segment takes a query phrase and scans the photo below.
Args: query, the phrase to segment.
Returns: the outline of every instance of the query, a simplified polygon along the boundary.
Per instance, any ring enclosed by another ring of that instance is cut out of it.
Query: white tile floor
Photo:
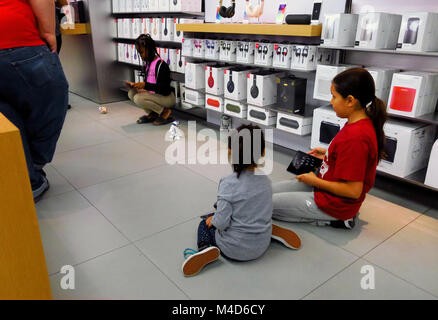
[[[438,211],[413,204],[407,199],[401,200],[405,208],[370,195],[367,199],[357,229],[348,231],[304,225],[280,223],[293,229],[300,235],[303,245],[299,251],[291,251],[275,242],[259,260],[243,263],[230,262],[224,259],[210,265],[196,277],[186,279],[182,274],[183,250],[187,247],[196,247],[196,230],[200,215],[212,211],[219,179],[231,172],[229,165],[167,164],[164,155],[169,144],[163,140],[169,126],[136,125],[135,121],[143,112],[125,101],[108,105],[109,113],[105,115],[98,114],[97,105],[78,96],[70,95],[73,109],[69,111],[54,160],[46,169],[52,187],[37,206],[38,217],[54,299],[354,299],[438,299]],[[270,177],[275,182],[291,177],[285,170],[291,157],[274,150],[274,171]],[[64,290],[59,286],[62,275],[59,271],[63,265],[75,266],[76,290]],[[361,290],[362,266],[373,265],[375,274],[375,290]],[[182,121],[181,128],[188,137],[187,121]],[[198,122],[197,131],[206,127]],[[373,195],[386,194],[375,189]],[[389,192],[387,199],[395,199]],[[417,208],[418,212],[406,208]]]

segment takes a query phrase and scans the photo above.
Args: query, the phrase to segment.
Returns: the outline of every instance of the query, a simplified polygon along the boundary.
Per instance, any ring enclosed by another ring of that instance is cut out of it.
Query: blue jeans
[[[30,178],[33,190],[42,182],[41,169],[52,160],[65,118],[68,104],[68,84],[57,53],[50,52],[47,46],[35,46],[33,47],[23,47],[0,50],[0,112],[12,122],[20,130]]]
[[[215,232],[216,228],[213,227],[209,228],[206,223],[206,220],[202,220],[199,225],[198,228],[198,242],[197,240],[198,250],[200,251],[208,247],[212,246],[216,246],[215,236]]]

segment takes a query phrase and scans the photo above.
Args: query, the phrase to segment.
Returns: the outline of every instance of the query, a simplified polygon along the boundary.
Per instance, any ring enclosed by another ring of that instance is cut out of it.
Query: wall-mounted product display
[[[225,99],[224,106],[224,113],[231,116],[237,117],[242,119],[246,119],[247,117],[248,106],[246,102],[242,101],[236,101],[228,99]]]
[[[428,125],[403,121],[389,120],[384,124],[384,130],[386,138],[384,151],[388,157],[380,162],[378,166],[378,170],[403,178],[408,176],[413,173],[426,167],[427,166],[430,153],[435,136],[436,131],[436,127]]]
[[[274,48],[274,44],[272,43],[256,42],[255,45],[255,53],[254,64],[262,66],[272,66],[273,64]]]
[[[434,51],[438,51],[438,13],[422,12],[416,12],[412,13],[407,13],[403,14],[398,42],[397,46],[397,50],[405,50],[423,52]]]
[[[224,95],[224,71],[227,67],[223,65],[215,65],[211,66],[211,65],[205,67],[205,85],[206,93],[219,96]]]
[[[317,60],[317,46],[299,45],[293,45],[292,50],[291,68],[305,71],[309,71],[316,70]],[[328,57],[328,60],[331,60],[331,57]]]
[[[332,97],[331,90],[332,81],[335,76],[340,73],[348,69],[352,68],[357,66],[347,65],[340,65],[336,66],[326,65],[317,65],[317,69],[316,73],[314,91],[313,98],[326,101],[330,101]]]
[[[336,14],[327,14],[324,21],[323,26],[321,40],[321,44],[329,46],[354,46],[357,25],[359,16],[356,14],[347,14],[340,13]]]
[[[160,18],[151,18],[151,35],[154,40],[159,41],[161,40],[162,28],[162,22],[161,24],[162,19]]]
[[[306,117],[298,115],[294,115],[287,113],[278,112],[277,117],[277,123],[276,127],[281,130],[302,136],[310,134],[312,129],[312,125],[313,117]]]
[[[316,64],[331,65],[335,65],[339,64],[340,60],[340,51],[338,50],[329,49],[325,48],[317,47],[317,55]]]
[[[176,67],[176,71],[180,73],[185,73],[185,66],[186,58],[183,56],[182,51],[183,50],[178,49],[175,51],[177,52]]]
[[[188,57],[193,56],[194,46],[194,39],[188,38],[183,38],[182,43],[182,55]]]
[[[246,67],[234,67],[232,68],[228,68],[224,70],[224,94],[226,98],[239,101],[247,99],[247,87],[248,73],[255,72],[259,69],[253,69]]]
[[[273,67],[287,68],[291,68],[291,62],[293,51],[293,47],[295,46],[288,44],[276,44],[275,43],[274,48]]]
[[[397,44],[398,34],[399,36],[402,16],[400,15],[385,13],[371,12],[360,14],[357,28],[355,46],[363,48],[378,49],[395,49]]]
[[[207,63],[203,62],[186,62],[185,71],[185,85],[187,89],[204,89],[205,87],[205,69],[207,65]]]
[[[202,8],[202,0],[169,0],[170,2],[170,11],[179,12],[201,12]]]
[[[247,118],[250,121],[258,123],[267,126],[271,126],[276,124],[277,120],[277,113],[268,109],[251,105],[248,105],[248,109]]]
[[[255,47],[255,43],[253,42],[244,41],[240,41],[237,43],[236,62],[240,63],[253,64],[254,62]]]
[[[343,119],[338,117],[330,104],[319,108],[316,108],[313,113],[313,119],[311,141],[311,148],[323,147],[327,149],[333,139],[342,128],[347,123],[348,119]]]
[[[164,41],[174,41],[174,19],[170,18],[162,18],[161,21],[162,26],[161,31],[161,40]]]
[[[220,40],[205,39],[205,58],[209,59],[218,60],[219,60],[220,44]]]
[[[174,41],[177,42],[182,43],[183,36],[183,32],[181,31],[177,31],[176,28],[177,24],[180,24],[182,19],[176,18],[175,17],[173,25],[174,35]]]
[[[252,73],[248,73],[247,86],[247,102],[249,105],[260,106],[260,107],[267,106],[277,103],[277,78],[283,76],[283,73],[278,73],[265,70]]]
[[[276,81],[278,82],[277,89],[277,103],[276,108],[282,110],[295,114],[304,115],[305,113],[306,88],[307,84],[307,80],[305,79],[297,78],[293,76],[288,76],[290,77],[280,78]]]
[[[235,41],[221,40],[220,45],[220,50],[219,59],[223,61],[231,62],[235,62],[236,60],[237,45],[237,41]]]
[[[393,114],[415,117],[434,112],[437,103],[438,93],[438,74],[421,72],[402,72],[393,74],[388,106],[388,113]]]
[[[392,80],[394,73],[399,72],[400,70],[388,68],[381,68],[369,67],[371,68],[366,68],[372,76],[374,80],[375,84],[376,92],[375,96],[382,100],[388,105],[388,99],[390,91]]]
[[[430,154],[429,162],[426,176],[425,183],[427,185],[438,189],[438,139],[434,144],[432,148],[432,150]]]
[[[194,57],[203,58],[205,57],[205,40],[203,39],[193,39],[193,52],[192,54]]]
[[[205,105],[205,94],[199,91],[192,90],[190,89],[186,86],[184,96],[185,94],[185,102],[186,102],[199,107],[204,107]]]
[[[222,97],[209,94],[206,94],[205,97],[205,108],[219,112],[223,112],[224,108],[224,99],[222,95]]]

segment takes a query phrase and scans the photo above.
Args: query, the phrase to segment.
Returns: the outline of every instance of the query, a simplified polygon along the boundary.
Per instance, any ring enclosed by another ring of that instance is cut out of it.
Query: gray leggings
[[[305,184],[295,179],[272,184],[273,186],[273,219],[291,222],[314,223],[320,226],[327,225],[331,221],[338,220],[325,213],[318,208],[314,200],[314,194],[313,189]]]

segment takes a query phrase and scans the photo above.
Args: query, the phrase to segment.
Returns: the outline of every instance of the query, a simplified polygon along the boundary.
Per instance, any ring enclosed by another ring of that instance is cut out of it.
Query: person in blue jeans
[[[68,100],[68,84],[65,76],[56,50],[55,21],[55,9],[53,0],[8,0],[0,2],[0,29],[2,34],[0,40],[0,112],[12,122],[20,130],[32,189],[35,202],[49,189],[49,183],[43,170],[44,166],[52,160],[56,146],[66,115]]]

